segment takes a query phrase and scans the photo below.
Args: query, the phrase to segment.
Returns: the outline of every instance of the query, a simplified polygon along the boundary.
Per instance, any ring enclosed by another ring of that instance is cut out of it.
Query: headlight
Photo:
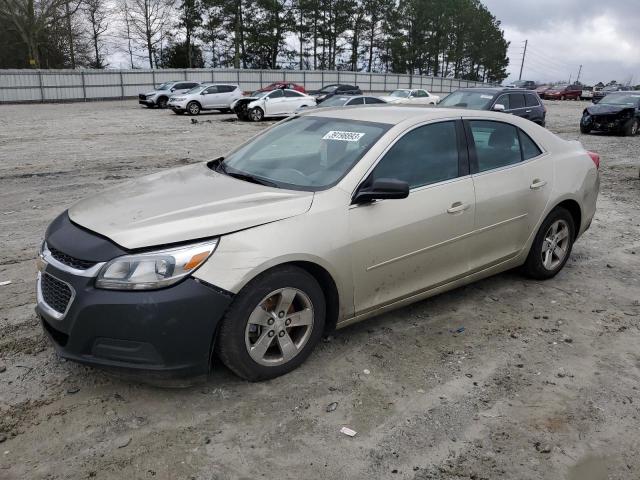
[[[184,97],[171,97],[170,101],[175,101],[180,102],[186,100],[186,98]]]
[[[96,280],[96,288],[119,290],[148,290],[162,288],[176,283],[194,271],[204,263],[214,251],[218,243],[218,239],[180,247],[118,257],[108,262],[100,271]]]

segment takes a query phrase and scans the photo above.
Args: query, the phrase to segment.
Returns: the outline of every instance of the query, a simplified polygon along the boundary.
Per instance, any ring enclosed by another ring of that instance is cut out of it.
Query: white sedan
[[[421,89],[396,89],[388,95],[379,97],[388,103],[397,104],[425,104],[436,105],[440,100],[439,96],[430,94],[427,90]]]
[[[316,106],[316,102],[315,98],[297,91],[289,89],[275,89],[275,90],[263,92],[255,92],[251,97],[244,97],[236,100],[231,104],[231,108],[237,115],[239,119],[243,120],[260,121],[264,118],[269,117],[283,117],[291,115],[302,109]]]

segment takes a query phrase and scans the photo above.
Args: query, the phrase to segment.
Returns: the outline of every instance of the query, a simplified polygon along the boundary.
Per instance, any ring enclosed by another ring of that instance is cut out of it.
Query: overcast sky
[[[508,53],[510,60],[508,81],[518,79],[524,40],[529,39],[522,78],[529,80],[548,81],[576,79],[579,67],[582,63],[581,81],[588,84],[613,80],[623,83],[632,80],[633,84],[640,84],[640,0],[481,0],[502,24],[506,39],[511,42]]]

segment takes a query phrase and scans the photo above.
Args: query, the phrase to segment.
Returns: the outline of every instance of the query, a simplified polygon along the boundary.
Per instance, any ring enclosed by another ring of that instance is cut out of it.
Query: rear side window
[[[520,93],[511,93],[513,94],[509,94],[510,104],[510,108],[513,109],[523,108],[525,107],[525,103],[524,94]]]
[[[409,182],[410,189],[458,177],[458,153],[455,121],[447,121],[419,127],[407,133],[395,143],[378,164],[372,174],[373,179],[388,178],[393,178]]]
[[[540,149],[528,135],[521,130],[519,130],[519,137],[522,150],[522,156],[523,160],[527,160],[538,156],[542,154],[542,152]]]
[[[303,96],[299,93],[292,90],[284,90],[284,93],[285,97],[300,97]]]
[[[381,104],[386,103],[386,102],[382,100],[375,97],[366,97],[366,104]]]
[[[428,97],[428,94],[423,90],[417,90],[416,93],[416,97]]]
[[[230,85],[218,85],[218,91],[222,93],[226,93],[231,92],[235,90],[235,87]]]
[[[539,106],[539,102],[537,96],[533,94],[527,94],[525,95],[526,105],[527,107],[538,106]]]
[[[522,160],[518,130],[515,126],[506,123],[490,121],[469,121],[470,128],[475,146],[476,155],[478,164],[478,171],[482,172],[515,164]]]
[[[364,99],[361,97],[353,99],[349,103],[348,101],[348,105],[360,105],[364,104]]]

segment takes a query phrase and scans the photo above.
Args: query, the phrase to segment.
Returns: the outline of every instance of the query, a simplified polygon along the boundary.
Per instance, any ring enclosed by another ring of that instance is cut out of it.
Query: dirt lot
[[[576,245],[567,267],[554,279],[540,284],[510,272],[337,332],[319,346],[308,362],[290,375],[260,384],[246,384],[218,365],[208,381],[185,389],[160,388],[122,379],[59,359],[42,333],[34,312],[34,257],[47,223],[76,200],[122,180],[178,165],[212,159],[266,126],[235,122],[230,115],[201,115],[193,125],[189,117],[139,108],[134,101],[56,105],[0,106],[0,280],[13,282],[0,288],[0,479],[159,478],[163,479],[354,478],[597,480],[640,478],[640,180],[640,137],[579,136],[578,119],[584,102],[549,102],[548,127],[566,139],[580,139],[586,147],[602,154],[602,190],[593,226]],[[338,433],[344,424],[359,432],[353,439]],[[337,402],[337,410],[326,412],[330,403]]]

